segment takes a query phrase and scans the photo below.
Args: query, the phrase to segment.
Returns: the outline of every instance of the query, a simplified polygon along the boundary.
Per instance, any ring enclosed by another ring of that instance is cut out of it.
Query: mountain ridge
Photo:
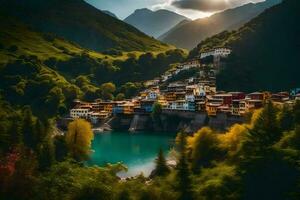
[[[0,3],[2,8],[0,12],[7,14],[9,16],[13,16],[35,28],[37,31],[54,33],[61,37],[76,43],[83,47],[98,51],[102,51],[113,48],[114,49],[129,51],[140,50],[138,51],[157,50],[163,48],[168,48],[168,45],[159,42],[141,32],[135,28],[119,20],[104,13],[82,0],[64,0],[60,1],[56,0],[51,0],[46,2],[42,2],[35,0],[30,0],[25,2],[20,0],[2,0]]]
[[[155,11],[145,8],[141,8],[143,9],[138,9],[134,11],[131,15],[124,19],[124,23],[125,22],[132,25],[148,35],[155,37],[157,37],[164,33],[183,20],[191,20],[184,16],[168,10],[163,9]]]
[[[300,28],[298,24],[300,4],[297,0],[284,0],[282,3],[268,9],[263,13],[246,24],[238,30],[230,32],[226,31],[207,39],[199,44],[197,47],[190,52],[190,57],[197,56],[201,52],[220,47],[226,47],[232,49],[232,54],[228,59],[223,69],[217,77],[217,81],[218,89],[223,90],[258,91],[261,90],[278,91],[287,90],[300,86],[300,80],[298,76],[300,73],[299,65],[300,49],[300,40],[298,36],[300,33]]]
[[[256,3],[250,3],[234,8],[223,11],[215,14],[209,17],[195,20],[169,31],[168,33],[161,35],[158,39],[162,41],[176,46],[182,48],[192,49],[200,42],[206,38],[226,30],[233,30],[238,28],[253,18],[257,16],[261,13],[266,9],[275,5],[281,2],[281,0],[267,0],[267,1]]]

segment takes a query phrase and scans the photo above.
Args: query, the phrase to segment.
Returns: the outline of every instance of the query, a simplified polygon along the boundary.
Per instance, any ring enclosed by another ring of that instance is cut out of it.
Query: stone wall
[[[214,117],[210,117],[205,113],[186,112],[176,111],[163,111],[159,119],[153,120],[150,115],[134,115],[131,120],[128,130],[133,131],[145,131],[145,130],[169,132],[177,132],[182,131],[188,133],[193,133],[205,126],[208,126],[214,129],[222,131],[225,130],[231,126],[236,123],[242,123],[246,120],[242,117],[237,117],[228,115],[221,113]],[[129,121],[126,122],[129,123]]]

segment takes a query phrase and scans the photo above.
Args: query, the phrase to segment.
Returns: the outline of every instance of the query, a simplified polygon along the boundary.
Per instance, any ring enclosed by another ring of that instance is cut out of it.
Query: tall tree
[[[203,167],[207,167],[211,166],[211,161],[215,160],[219,158],[221,154],[221,151],[219,147],[218,148],[219,142],[216,135],[211,129],[207,128],[202,128],[201,130],[197,132],[194,136],[195,137],[194,141],[192,145],[192,152],[191,156],[192,164],[192,169],[195,173],[199,172],[200,168]]]
[[[158,153],[158,155],[156,161],[155,175],[158,176],[163,176],[167,175],[170,171],[170,170],[167,165],[166,160],[164,156],[163,150],[161,148]]]
[[[251,151],[254,152],[262,151],[274,144],[279,140],[282,135],[282,131],[280,129],[278,120],[277,115],[278,111],[277,110],[274,106],[272,102],[268,101],[270,102],[267,102],[264,108],[255,122],[253,128],[249,130],[248,140],[245,145],[249,147],[249,154]]]
[[[34,118],[32,114],[30,107],[25,107],[24,109],[23,116],[24,114],[22,129],[23,137],[23,141],[26,147],[27,146],[29,148],[33,149],[32,150],[36,149],[37,143],[37,134],[36,134]]]
[[[300,125],[300,100],[297,100],[293,109],[294,115],[294,123]]]
[[[183,133],[179,133],[178,140],[179,140],[178,143],[180,155],[179,161],[177,165],[177,172],[178,188],[180,192],[179,200],[189,200],[193,199],[192,188],[191,172],[190,171],[187,160],[186,151],[186,135]]]
[[[293,110],[288,107],[290,106],[285,105],[281,111],[280,112],[279,117],[279,121],[280,127],[282,131],[289,131],[293,129],[294,127],[294,121]]]
[[[72,157],[76,160],[80,161],[85,160],[88,158],[90,152],[91,142],[92,141],[94,136],[92,131],[91,124],[85,120],[81,119],[76,119],[76,120],[70,123],[68,127],[68,131],[66,135],[66,142]]]

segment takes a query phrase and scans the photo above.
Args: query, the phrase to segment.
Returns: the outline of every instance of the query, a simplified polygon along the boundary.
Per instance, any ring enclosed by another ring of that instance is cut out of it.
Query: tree
[[[293,129],[294,123],[293,113],[292,109],[291,109],[286,105],[285,104],[279,115],[279,119],[280,127],[282,131],[288,131]]]
[[[38,151],[38,155],[39,169],[43,171],[44,170],[49,169],[49,167],[51,167],[55,160],[54,147],[53,141],[51,137],[52,136],[48,136],[48,137],[44,139],[44,140],[39,147]]]
[[[117,101],[121,101],[125,99],[125,97],[124,93],[120,93],[116,96],[115,100]]]
[[[72,199],[74,200],[112,200],[114,195],[110,187],[103,184],[100,184],[96,185],[87,185],[82,188],[77,195]]]
[[[179,133],[178,138],[178,143],[180,155],[179,161],[177,165],[177,172],[178,188],[180,192],[179,200],[189,200],[193,199],[192,188],[192,184],[191,175],[187,160],[186,151],[186,135],[182,133]]]
[[[68,131],[66,135],[66,141],[69,151],[71,155],[74,159],[79,161],[86,160],[88,157],[90,152],[91,142],[93,139],[93,134],[91,126],[91,124],[85,120],[81,119],[76,119],[76,120],[70,123],[68,127]]]
[[[249,130],[248,141],[244,144],[249,147],[249,151],[255,152],[256,151],[260,151],[265,149],[276,143],[281,137],[282,133],[280,129],[277,117],[277,110],[272,103],[273,102],[267,102],[264,108],[255,122],[253,128]]]
[[[216,159],[220,157],[221,151],[219,147],[218,148],[219,142],[215,134],[211,129],[207,128],[203,128],[197,133],[196,133],[194,137],[195,137],[194,141],[192,145],[192,156],[191,154],[192,162],[192,168],[194,172],[198,172],[201,167],[208,167],[211,165],[211,161]]]
[[[25,107],[24,110],[23,115],[24,115],[22,127],[23,139],[24,144],[29,148],[33,149],[32,150],[36,149],[37,143],[37,136],[35,128],[35,124],[31,109],[29,108],[31,107]]]
[[[103,99],[108,100],[112,100],[113,98],[113,94],[116,90],[116,86],[113,83],[109,82],[110,83],[105,83],[101,85],[102,95]]]
[[[294,123],[300,125],[300,100],[297,100],[295,106],[293,107],[294,119]]]
[[[55,155],[55,160],[59,161],[60,162],[64,160],[67,156],[68,152],[68,149],[65,138],[64,136],[56,136],[54,139]]]
[[[22,140],[22,136],[20,123],[19,118],[13,120],[9,130],[8,131],[10,139],[10,143],[11,145],[15,145],[20,144]]]
[[[163,151],[161,148],[158,153],[157,159],[156,160],[155,175],[158,176],[163,176],[167,175],[170,171],[170,170],[167,165],[166,160],[164,156]]]
[[[154,120],[158,118],[162,112],[162,105],[156,102],[155,104],[154,102],[153,109],[151,115]]]

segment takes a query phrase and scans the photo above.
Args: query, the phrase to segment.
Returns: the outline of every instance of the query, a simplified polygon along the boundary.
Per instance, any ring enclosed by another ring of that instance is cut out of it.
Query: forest
[[[136,177],[122,180],[116,176],[116,172],[127,169],[122,163],[110,164],[104,167],[86,166],[85,161],[89,158],[91,143],[93,136],[90,125],[84,120],[76,120],[69,125],[68,132],[64,135],[58,134],[53,125],[53,121],[38,118],[32,114],[30,107],[24,107],[16,111],[7,103],[1,100],[1,117],[0,152],[1,156],[0,169],[1,199],[100,199],[115,199],[119,200],[130,199],[134,200],[155,199],[203,200],[210,199],[299,199],[300,175],[299,161],[300,145],[300,104],[299,100],[293,107],[278,108],[268,101],[264,109],[254,111],[246,123],[233,125],[227,132],[219,132],[206,127],[201,129],[193,135],[178,133],[175,146],[171,153],[177,162],[175,167],[167,166],[165,153],[159,150],[156,162],[156,167],[150,177],[146,177],[142,174]],[[155,112],[151,117],[158,117],[159,112]]]

